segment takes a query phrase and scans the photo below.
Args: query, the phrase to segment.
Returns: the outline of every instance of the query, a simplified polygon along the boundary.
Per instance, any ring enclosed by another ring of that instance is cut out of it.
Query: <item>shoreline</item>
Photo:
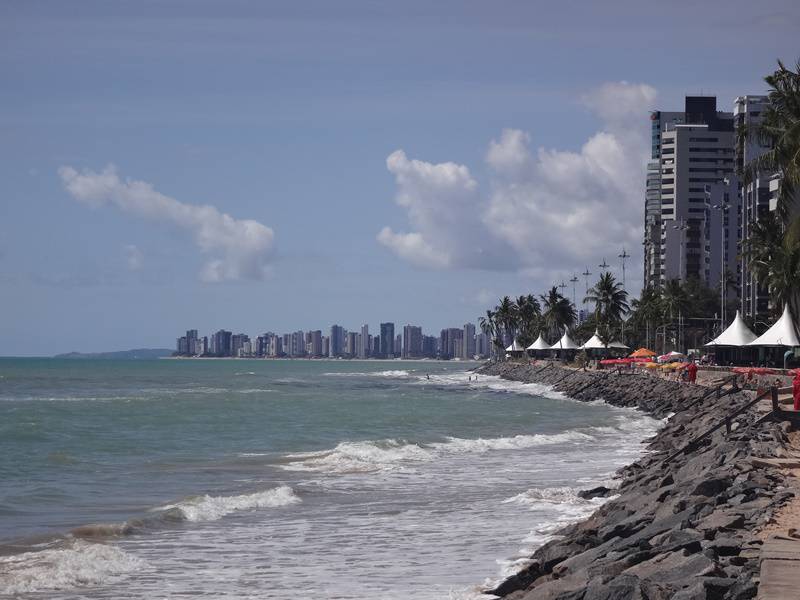
[[[644,598],[651,600],[717,598],[740,600],[755,597],[758,587],[763,528],[777,525],[797,494],[795,478],[757,460],[781,458],[790,454],[789,423],[756,422],[765,412],[759,403],[731,420],[731,434],[721,427],[693,450],[665,460],[755,396],[752,392],[741,391],[718,398],[714,395],[698,402],[709,388],[660,379],[645,374],[574,370],[553,364],[548,367],[524,363],[500,362],[481,365],[475,372],[516,381],[549,385],[577,401],[603,400],[611,405],[636,408],[666,422],[656,435],[642,443],[647,444],[644,456],[617,472],[618,489],[599,488],[582,492],[587,497],[609,497],[608,501],[585,520],[558,531],[555,538],[538,548],[530,557],[528,566],[485,593],[514,600],[586,600]]]

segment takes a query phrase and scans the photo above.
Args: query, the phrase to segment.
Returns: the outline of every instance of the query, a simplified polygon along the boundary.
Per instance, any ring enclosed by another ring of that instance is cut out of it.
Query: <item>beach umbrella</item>
[[[668,362],[681,361],[686,358],[686,355],[682,353],[674,351],[669,352],[669,353],[662,355],[658,357],[658,361],[662,363]]]
[[[648,358],[656,356],[656,352],[653,351],[646,348],[642,347],[633,352],[630,356],[632,358]]]

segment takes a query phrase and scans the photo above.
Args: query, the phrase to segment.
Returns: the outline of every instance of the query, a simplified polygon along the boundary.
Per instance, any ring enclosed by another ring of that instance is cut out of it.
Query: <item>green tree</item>
[[[627,302],[628,294],[620,283],[616,281],[613,275],[609,272],[601,273],[600,280],[589,290],[584,302],[595,303],[595,315],[598,321],[609,325],[618,324],[631,308]]]
[[[501,299],[500,303],[495,309],[495,321],[500,330],[504,345],[510,343],[515,339],[518,327],[518,312],[516,304],[507,295]]]
[[[760,122],[751,129],[740,128],[739,143],[744,144],[749,139],[754,138],[770,149],[743,167],[744,182],[749,182],[759,173],[778,173],[780,177],[777,200],[777,212],[782,224],[788,224],[795,195],[800,188],[800,60],[793,71],[778,60],[778,70],[764,78],[770,88],[768,94],[768,106],[762,113]]]
[[[542,319],[545,327],[554,339],[560,338],[564,330],[573,327],[577,319],[577,315],[574,307],[568,299],[558,292],[557,286],[553,286],[546,294],[540,296],[542,303]]]
[[[479,325],[483,333],[487,335],[491,339],[493,344],[498,350],[502,350],[504,347],[502,341],[499,337],[499,330],[495,318],[495,313],[491,310],[486,310],[485,316],[481,316],[479,319]]]
[[[518,332],[517,336],[519,341],[523,346],[527,346],[535,340],[539,333],[541,326],[541,307],[538,300],[533,295],[529,294],[518,297],[516,301],[518,328]]]
[[[637,339],[642,341],[643,345],[651,349],[655,344],[655,330],[664,318],[664,306],[661,296],[657,290],[651,286],[647,286],[642,291],[639,298],[635,299],[631,302],[632,312],[631,317],[628,321],[629,327],[637,336]]]

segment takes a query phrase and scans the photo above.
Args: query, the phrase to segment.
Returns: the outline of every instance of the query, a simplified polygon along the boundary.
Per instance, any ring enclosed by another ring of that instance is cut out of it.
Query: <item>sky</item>
[[[641,287],[644,168],[649,153],[649,110],[681,110],[685,94],[717,95],[719,109],[731,111],[736,95],[765,93],[764,78],[780,58],[793,65],[800,56],[800,4],[793,1],[619,2],[472,1],[246,1],[235,0],[4,1],[0,11],[0,355],[35,355],[173,346],[175,338],[192,327],[207,335],[220,328],[251,334],[329,328],[334,322],[352,330],[386,321],[421,325],[427,334],[473,322],[504,295],[538,294],[563,281],[571,298],[573,275],[588,268],[595,278],[604,258],[621,278],[619,254],[627,250],[626,287],[635,295]],[[586,289],[581,275],[576,298]]]

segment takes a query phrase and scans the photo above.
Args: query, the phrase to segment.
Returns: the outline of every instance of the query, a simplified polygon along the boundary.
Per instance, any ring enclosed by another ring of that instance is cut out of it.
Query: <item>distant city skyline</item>
[[[183,357],[256,358],[335,358],[358,359],[416,359],[431,358],[447,360],[455,359],[468,360],[479,358],[487,358],[496,351],[489,336],[476,328],[475,323],[465,323],[462,328],[452,327],[441,329],[437,335],[426,335],[420,326],[408,324],[402,327],[403,333],[395,335],[395,324],[391,322],[382,322],[379,335],[369,335],[368,324],[362,324],[359,331],[350,331],[337,324],[330,325],[327,336],[322,329],[302,330],[286,333],[267,331],[261,334],[251,335],[222,329],[208,335],[201,335],[198,329],[190,329],[176,340],[174,355]]]
[[[580,302],[584,271],[607,261],[621,280],[621,253],[627,253],[626,288],[636,295],[642,284],[644,199],[651,148],[650,110],[681,110],[685,96],[716,96],[718,109],[732,112],[736,98],[760,96],[777,59],[796,62],[800,6],[791,1],[679,3],[674,11],[649,2],[553,3],[463,1],[378,3],[361,0],[252,3],[166,0],[158,2],[4,2],[0,7],[0,74],[4,83],[0,128],[0,331],[6,355],[46,355],[171,345],[172,331],[203,325],[208,330],[253,331],[265,321],[296,332],[309,322],[371,324],[373,336],[387,314],[395,318],[394,347],[407,322],[433,333],[440,324],[472,322],[503,295],[539,294],[570,281]],[[751,285],[749,303],[761,301]]]

